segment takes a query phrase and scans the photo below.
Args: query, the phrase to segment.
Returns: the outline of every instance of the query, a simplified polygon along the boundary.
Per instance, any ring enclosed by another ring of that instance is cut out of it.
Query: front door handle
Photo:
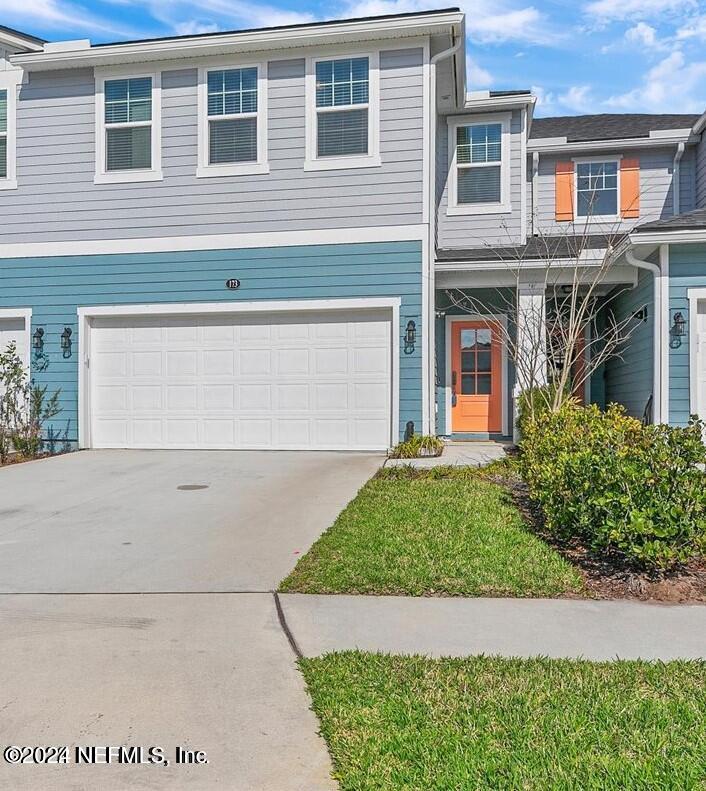
[[[455,407],[457,403],[456,387],[457,385],[457,372],[452,370],[452,407]]]

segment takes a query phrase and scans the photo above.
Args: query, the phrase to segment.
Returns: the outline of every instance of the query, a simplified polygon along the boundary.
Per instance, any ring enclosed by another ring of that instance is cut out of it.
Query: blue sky
[[[467,11],[469,89],[533,88],[539,97],[537,115],[549,115],[604,112],[702,112],[706,107],[706,0],[535,0],[469,0],[459,5]],[[243,0],[0,0],[0,23],[53,40],[88,37],[95,42],[285,24],[316,20],[413,11],[454,5],[450,2],[427,0],[306,0],[268,0],[262,3]]]

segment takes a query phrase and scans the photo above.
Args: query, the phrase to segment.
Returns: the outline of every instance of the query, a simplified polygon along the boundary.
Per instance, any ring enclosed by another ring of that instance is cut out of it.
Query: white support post
[[[513,438],[515,442],[519,441],[519,436],[516,418],[518,397],[524,390],[545,385],[547,381],[546,330],[546,299],[543,285],[520,284],[517,291],[516,363],[515,368],[516,379],[513,394]]]

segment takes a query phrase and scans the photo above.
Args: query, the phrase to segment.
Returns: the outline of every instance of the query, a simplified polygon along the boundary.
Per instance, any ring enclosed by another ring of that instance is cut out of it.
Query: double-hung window
[[[267,173],[267,87],[264,64],[256,65],[202,69],[199,78],[199,176],[210,176]]]
[[[160,125],[160,93],[157,74],[145,76],[107,77],[99,83],[97,109],[98,136],[96,182],[156,180],[161,178]]]
[[[618,160],[609,160],[599,161],[576,161],[576,213],[578,217],[593,218],[610,218],[614,219],[618,217],[619,198],[618,191]]]
[[[452,153],[449,192],[449,213],[499,213],[509,211],[509,147],[508,143],[509,129],[509,117],[489,117],[483,120],[463,121],[449,119],[449,145]]]
[[[307,158],[305,164],[306,169],[333,169],[379,165],[378,92],[378,61],[376,56],[371,55],[314,60],[309,61],[307,79]]]
[[[16,143],[16,111],[17,79],[16,72],[0,72],[0,190],[7,189],[13,189],[17,188],[15,155]]]

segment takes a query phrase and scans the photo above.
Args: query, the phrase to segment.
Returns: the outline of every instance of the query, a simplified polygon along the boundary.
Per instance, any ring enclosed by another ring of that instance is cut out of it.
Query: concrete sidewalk
[[[526,657],[539,655],[560,658],[584,658],[592,660],[706,658],[706,605],[662,605],[628,601],[426,598],[281,594],[280,599],[288,625],[303,655],[311,657],[334,651],[351,649],[435,656],[465,656],[483,654]]]

